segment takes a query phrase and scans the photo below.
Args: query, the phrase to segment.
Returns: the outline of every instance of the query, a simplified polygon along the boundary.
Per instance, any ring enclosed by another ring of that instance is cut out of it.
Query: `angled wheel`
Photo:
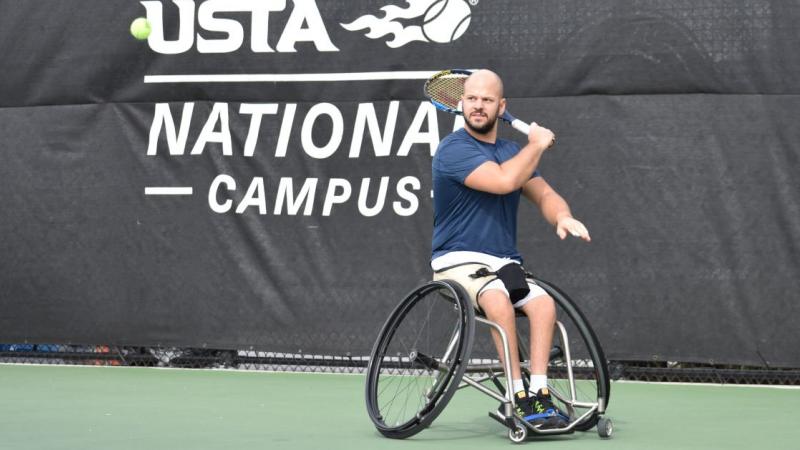
[[[608,405],[610,396],[610,380],[606,359],[598,340],[588,321],[572,300],[556,286],[543,280],[535,279],[536,283],[540,286],[555,300],[557,311],[557,319],[563,327],[567,337],[566,342],[557,325],[548,372],[548,381],[556,406],[569,415],[571,421],[580,420],[574,429],[585,432],[595,426]],[[593,407],[597,407],[599,411],[586,415]],[[569,377],[570,371],[575,382],[571,383]]]
[[[515,419],[515,425],[513,429],[509,429],[508,434],[509,439],[513,442],[518,444],[522,443],[526,440],[528,435],[527,428],[523,425],[519,423],[517,419]]]
[[[597,425],[597,429],[598,435],[602,438],[611,438],[613,431],[613,424],[610,418],[603,417],[599,419]]]
[[[427,427],[441,412],[457,389],[465,371],[472,344],[474,329],[474,311],[468,297],[459,284],[446,280],[428,282],[413,291],[394,309],[384,325],[373,348],[367,371],[366,403],[369,416],[380,433],[389,438],[407,438]]]

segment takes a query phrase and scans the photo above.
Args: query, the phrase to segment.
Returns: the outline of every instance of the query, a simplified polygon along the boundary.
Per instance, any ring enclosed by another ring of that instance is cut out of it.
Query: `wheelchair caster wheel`
[[[613,432],[613,424],[610,418],[600,418],[597,423],[597,429],[598,435],[602,438],[610,438]]]
[[[508,434],[509,439],[515,443],[520,443],[524,442],[527,438],[528,432],[526,427],[515,420],[515,426],[513,429],[509,429]]]

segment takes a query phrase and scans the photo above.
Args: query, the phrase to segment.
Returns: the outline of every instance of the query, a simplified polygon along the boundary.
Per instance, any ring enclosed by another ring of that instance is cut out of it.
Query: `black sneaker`
[[[528,400],[531,405],[531,413],[522,418],[540,429],[563,428],[567,426],[569,421],[568,417],[563,414],[553,403],[548,388],[541,388],[534,396]]]
[[[524,391],[520,391],[515,394],[515,407],[513,414],[521,418],[530,415],[534,413],[532,401]],[[497,409],[497,414],[500,416],[505,417],[504,410],[504,405],[502,402]]]
[[[517,416],[524,419],[527,416],[534,414],[533,404],[532,400],[525,391],[520,391],[515,394],[515,409],[514,411]]]

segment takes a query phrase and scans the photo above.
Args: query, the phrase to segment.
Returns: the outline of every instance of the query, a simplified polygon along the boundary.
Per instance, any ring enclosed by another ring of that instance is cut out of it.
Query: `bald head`
[[[489,70],[478,70],[470,75],[465,81],[462,99],[462,113],[465,120],[464,126],[470,134],[479,139],[488,142],[494,142],[496,137],[497,119],[505,110],[505,100],[503,96],[503,83],[497,74]]]
[[[494,92],[498,99],[503,98],[504,90],[503,83],[500,77],[493,71],[486,69],[482,69],[472,73],[464,82],[465,92],[475,88],[484,91],[488,90]]]

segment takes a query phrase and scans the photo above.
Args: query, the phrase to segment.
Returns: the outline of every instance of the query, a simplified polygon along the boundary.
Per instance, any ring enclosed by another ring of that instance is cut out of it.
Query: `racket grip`
[[[530,131],[531,125],[528,124],[518,119],[514,119],[511,124],[512,127],[527,136],[528,135]]]

